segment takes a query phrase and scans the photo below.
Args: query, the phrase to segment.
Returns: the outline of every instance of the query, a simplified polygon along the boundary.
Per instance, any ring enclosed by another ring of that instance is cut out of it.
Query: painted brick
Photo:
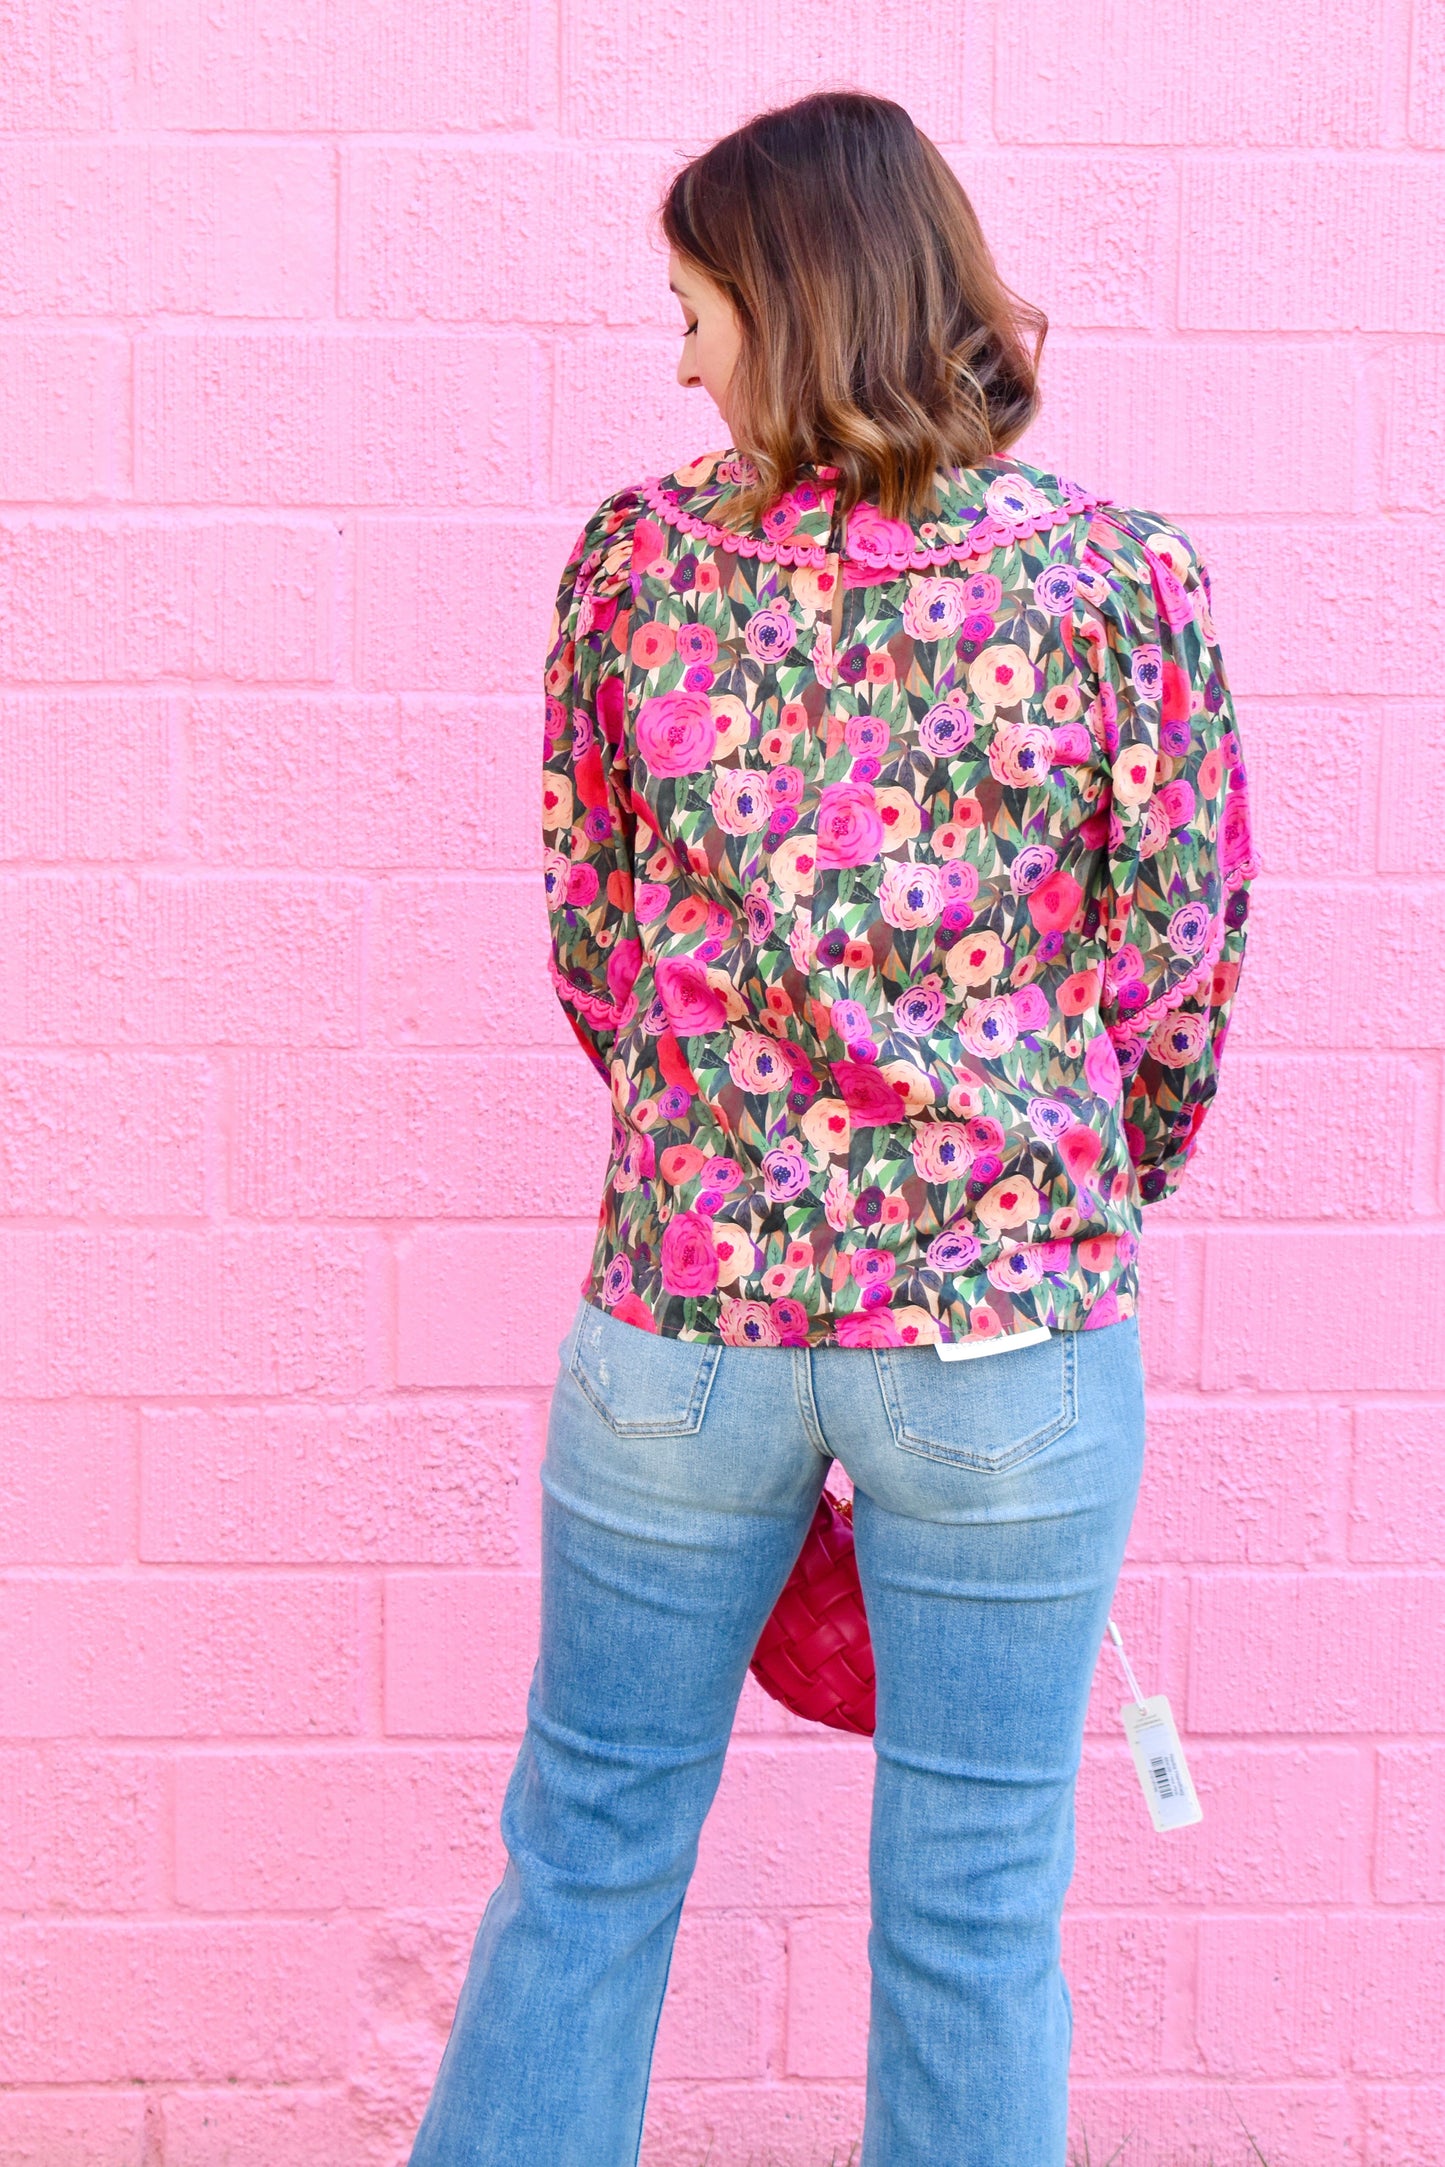
[[[382,2167],[396,2158],[395,2141],[379,2123],[375,2102],[364,2102],[339,2085],[328,2091],[287,2085],[211,2090],[195,2088],[167,2095],[158,2113],[163,2129],[165,2167],[273,2167],[281,2158],[314,2167]]]
[[[1217,1102],[1210,1111],[1186,1180],[1173,1203],[1174,1219],[1390,1221],[1433,1215],[1436,1076],[1425,1063],[1330,1056],[1253,1056],[1233,1052]],[[1373,1119],[1361,1123],[1359,1106],[1369,1100]]]
[[[182,1754],[175,1766],[176,1899],[187,1909],[230,1913],[464,1904],[479,1910],[506,1863],[496,1823],[512,1756],[510,1752],[418,1752],[392,1748],[385,1751]]]
[[[1203,1248],[1201,1237],[1162,1221],[1157,1209],[1146,1217],[1140,1255],[1140,1287],[1138,1303],[1144,1372],[1150,1387],[1162,1390],[1188,1389],[1198,1382]]]
[[[511,144],[504,149],[446,143],[354,145],[343,150],[341,307],[345,316],[548,325],[679,321],[677,303],[667,289],[665,246],[649,228],[647,212],[660,201],[677,160],[661,148],[635,148],[611,142],[596,144]]]
[[[524,341],[503,336],[329,334],[270,330],[261,332],[175,333],[141,339],[136,348],[137,490],[142,497],[213,504],[471,505],[526,498],[536,469],[530,386],[536,364]]]
[[[1424,754],[1437,723],[1434,709],[1403,703],[1387,712],[1381,722],[1378,864],[1386,872],[1427,874],[1445,871],[1445,781],[1438,762]]]
[[[5,16],[5,68],[0,79],[0,130],[40,129],[53,134],[65,129],[102,129],[114,124],[111,62],[120,45],[123,16],[122,0],[10,0]]]
[[[1235,704],[1250,777],[1252,822],[1259,859],[1272,878],[1318,875],[1324,849],[1341,874],[1367,873],[1375,867],[1372,783],[1382,735],[1387,736],[1391,722],[1378,723],[1363,710],[1241,697]],[[1421,774],[1410,786],[1423,793],[1426,778]]]
[[[873,1769],[872,1753],[863,1741],[817,1743],[817,1732],[800,1741],[751,1742],[731,1750],[714,1805],[705,1824],[688,1901],[694,1912],[734,1909],[740,1888],[759,1906],[830,1906],[856,1912],[867,1908],[866,1856]]]
[[[771,2081],[764,2083],[732,2084],[658,2083],[649,2094],[641,2167],[690,2167],[705,2159],[720,2162],[765,2160],[789,2167],[813,2167],[813,2163],[857,2159],[864,2116],[863,2085],[821,2085]]]
[[[10,1579],[0,1584],[4,1652],[0,1680],[0,1732],[16,1737],[103,1736],[114,1738],[339,1734],[357,1729],[361,1618],[357,1585],[342,1578],[150,1577]]]
[[[539,1587],[535,1579],[514,1574],[455,1572],[389,1576],[385,1587],[384,1717],[387,1734],[397,1737],[473,1738],[519,1737],[525,1725],[527,1695],[538,1647]]]
[[[1062,1959],[1074,2002],[1074,2029],[1071,2067],[1082,2077],[1122,2074],[1155,2074],[1170,2061],[1166,2028],[1170,1927],[1161,1919],[1076,1913],[1065,1918]]]
[[[10,1749],[0,1751],[0,1911],[110,1913],[163,1908],[169,1895],[164,1767],[158,1758],[109,1751]]]
[[[1265,866],[1223,1088],[1179,1198],[1147,1214],[1140,1298],[1152,1439],[1117,1612],[1141,1673],[1181,1714],[1207,1819],[1180,1837],[1153,1836],[1118,1731],[1118,1667],[1104,1654],[1091,1701],[1069,1936],[1078,2150],[1147,2167],[1265,2158],[1280,2167],[1442,2167],[1440,1637],[1445,1544],[1439,1331],[1442,790],[1431,656],[1443,637],[1440,251],[1443,0],[1301,0],[1289,17],[1179,0],[1070,9],[748,0],[717,21],[632,0],[549,0],[489,13],[458,0],[0,0],[0,1043],[0,1901],[28,1939],[0,1951],[0,2161],[11,2167],[391,2167],[410,2150],[498,1855],[494,1819],[536,1646],[537,1456],[560,1341],[590,1249],[608,1112],[547,984],[535,801],[540,666],[558,573],[597,497],[725,433],[675,382],[677,314],[652,213],[676,164],[745,113],[844,72],[905,100],[964,182],[1004,279],[1049,314],[1042,407],[1021,455],[1181,522],[1209,564]],[[863,1930],[871,1753],[788,1715],[750,1683],[680,1939],[650,2102],[647,2167],[811,2167],[856,2156],[863,2118],[863,1967],[827,1941]],[[358,1904],[350,1929],[267,1914]]]
[[[912,0],[876,0],[868,16],[869,36],[840,53],[838,15],[826,0],[797,0],[789,9],[786,38],[777,36],[777,18],[766,0],[738,0],[729,19],[729,66],[717,71],[688,13],[660,13],[639,0],[574,0],[561,13],[562,122],[565,133],[605,140],[622,111],[634,133],[703,144],[761,109],[778,105],[845,76],[850,85],[903,102],[920,126],[946,143],[960,140],[970,69],[986,66],[985,56],[968,36],[966,10],[935,19],[928,39],[920,38]]]
[[[1286,2085],[1204,2085],[1176,2079],[1161,2085],[1071,2084],[1071,2132],[1080,2162],[1108,2162],[1127,2141],[1127,2156],[1143,2167],[1173,2167],[1183,2161],[1255,2161],[1252,2142],[1271,2167],[1310,2167],[1354,2159],[1356,2116],[1350,2091],[1344,2084]]]
[[[1431,342],[1422,340],[1394,347],[1372,358],[1371,386],[1380,432],[1380,493],[1383,504],[1408,511],[1436,511],[1445,508],[1445,436],[1439,420],[1445,397],[1445,355]]]
[[[949,161],[968,194],[1001,271],[1013,289],[1045,309],[1053,326],[1070,329],[1143,328],[1157,323],[1167,302],[1166,273],[1173,248],[1170,175],[1162,159],[1114,154],[1100,156],[1015,153],[1002,157],[992,151],[981,154],[951,153]],[[1058,246],[1059,234],[1068,234],[1068,246]]]
[[[547,975],[548,929],[541,881],[470,878],[426,879],[420,877],[391,880],[378,898],[369,1028],[374,1036],[399,1045],[551,1047],[590,1068],[571,1031]]]
[[[1445,2125],[1445,2085],[1393,2086],[1362,2086],[1361,2093],[1366,2118],[1361,2156],[1363,2167],[1432,2167],[1439,2154],[1439,2132]]]
[[[0,858],[50,861],[108,859],[142,861],[165,853],[170,829],[170,734],[176,707],[174,695],[118,694],[0,694]]]
[[[1205,1815],[1182,1844],[1152,1831],[1123,1733],[1117,1725],[1111,1742],[1086,1747],[1078,1788],[1078,1862],[1069,1902],[1082,1908],[1163,1910],[1340,1905],[1367,1900],[1372,1823],[1373,1757],[1365,1747],[1311,1744],[1231,1747],[1190,1740],[1188,1759]]]
[[[870,1993],[867,1913],[847,1917],[820,1914],[793,1919],[788,1927],[786,2068],[790,2077],[859,2079],[865,2073]]]
[[[341,2070],[346,2044],[353,1933],[348,1927],[304,1923],[94,1924],[78,1923],[0,1926],[0,1960],[8,1977],[24,1977],[27,1987],[0,2033],[0,2082],[62,2083],[315,2079]]]
[[[1247,158],[1186,162],[1182,170],[1179,323],[1185,329],[1438,331],[1445,327],[1445,267],[1436,251],[1418,246],[1419,235],[1438,229],[1445,217],[1445,176],[1430,162],[1395,157],[1364,160],[1293,158],[1262,160]],[[1350,246],[1350,233],[1369,233],[1368,247]]]
[[[70,2090],[48,2087],[30,2092],[11,2091],[0,2095],[0,2155],[10,2167],[93,2167],[102,2159],[110,2167],[145,2167],[146,2122],[154,2126],[152,2104],[140,2091]]]
[[[257,1053],[238,1057],[235,1068],[233,1145],[242,1170],[234,1185],[233,1203],[246,1217],[369,1217],[402,1218],[588,1216],[594,1209],[606,1147],[607,1101],[589,1065],[568,1053],[494,1057],[429,1052],[406,1055],[306,1055]],[[558,1130],[575,1140],[560,1164],[555,1140]],[[537,1107],[548,1108],[548,1131],[538,1134]],[[4,1104],[5,1070],[0,1062],[0,1109]]]
[[[187,315],[301,319],[330,309],[334,287],[334,185],[331,155],[323,145],[143,142],[114,139],[75,144],[23,140],[0,146],[0,315],[142,316],[161,311]]]
[[[1212,579],[1220,641],[1231,689],[1240,695],[1331,696],[1419,695],[1419,677],[1409,657],[1412,641],[1445,634],[1445,594],[1429,584],[1418,556],[1430,522],[1401,517],[1379,522],[1363,515],[1349,522],[1243,524],[1203,518],[1189,529]],[[1371,639],[1361,641],[1349,567],[1367,553],[1384,557],[1392,566],[1392,578],[1372,595]]]
[[[199,15],[165,0],[138,0],[135,17],[138,118],[155,127],[260,131],[349,129],[371,132],[469,130],[526,127],[529,117],[530,11],[457,8],[439,0],[383,0],[359,14],[336,0],[226,0]]]
[[[1343,2070],[1371,2075],[1438,2076],[1445,2068],[1445,1949],[1436,1919],[1285,1916],[1247,1920],[1205,1920],[1199,1927],[1199,2045],[1209,2070],[1227,2075],[1336,2077]]]
[[[726,433],[710,400],[699,390],[685,390],[676,383],[677,340],[592,336],[558,348],[553,387],[551,489],[555,497],[573,494],[598,501],[620,488],[670,471],[707,451],[725,448]]]
[[[523,1406],[426,1398],[344,1406],[214,1406],[147,1409],[141,1419],[140,1556],[151,1563],[295,1563],[515,1564],[519,1555],[514,1498],[521,1465],[534,1459],[532,1410]]]
[[[536,702],[268,693],[199,698],[190,708],[188,789],[191,839],[200,857],[215,864],[380,869],[411,865],[454,870],[541,868],[541,835],[534,788],[540,743]]]
[[[1194,1587],[1188,1719],[1192,1730],[1227,1735],[1246,1733],[1314,1734],[1445,1729],[1445,1575],[1317,1572],[1305,1575],[1225,1573],[1200,1578]]]
[[[773,2014],[782,1992],[782,1934],[744,1916],[684,1915],[677,1937],[653,2064],[654,2082],[682,2079],[722,2081],[768,2075]]]
[[[1415,1394],[1445,1390],[1445,1338],[1421,1329],[1420,1319],[1439,1315],[1445,1295],[1445,1268],[1433,1230],[1391,1232],[1315,1230],[1300,1233],[1236,1231],[1209,1235],[1204,1320],[1204,1384],[1212,1390],[1248,1387],[1274,1392],[1390,1389]]]
[[[0,333],[0,369],[8,393],[0,413],[0,490],[7,502],[70,501],[113,495],[124,471],[127,449],[127,352],[122,340],[99,334],[25,330]]]
[[[1309,1402],[1253,1404],[1222,1400],[1167,1400],[1150,1395],[1144,1477],[1128,1545],[1132,1564],[1305,1564],[1324,1553],[1347,1479],[1344,1447],[1328,1419]]]
[[[494,1390],[551,1387],[557,1374],[557,1351],[574,1313],[593,1248],[594,1229],[590,1223],[544,1230],[506,1226],[495,1228],[423,1228],[400,1243],[397,1265],[397,1378],[403,1386],[482,1387]]]
[[[530,692],[541,673],[558,582],[581,526],[580,518],[536,525],[530,520],[362,519],[357,522],[356,682],[364,689],[489,694]]]
[[[334,676],[333,617],[338,535],[331,525],[224,522],[171,515],[147,520],[94,515],[30,521],[14,515],[0,524],[0,675],[13,683],[131,682],[158,678],[322,682]]]
[[[1042,417],[1019,443],[1020,457],[1066,476],[1077,476],[1122,504],[1158,507],[1169,516],[1350,512],[1354,504],[1353,474],[1348,461],[1319,459],[1320,438],[1347,444],[1353,437],[1357,390],[1348,355],[1316,344],[1199,341],[1186,345],[1051,339],[1044,352]],[[1240,433],[1259,451],[1256,458],[1240,458]]]
[[[338,1045],[354,1042],[359,1033],[362,891],[356,882],[257,877],[143,877],[55,872],[0,878],[0,1027],[11,1040],[44,1044],[283,1042]]]
[[[197,1216],[203,1209],[211,1079],[208,1064],[196,1058],[118,1055],[80,1057],[0,1054],[0,1122],[6,1146],[0,1162],[0,1209],[5,1215],[128,1218]]]
[[[1356,1415],[1349,1549],[1354,1561],[1387,1565],[1445,1565],[1445,1456],[1441,1452],[1442,1410],[1437,1403],[1414,1407],[1383,1404],[1359,1408]]]
[[[297,1230],[108,1232],[15,1230],[0,1231],[0,1377],[14,1397],[61,1397],[71,1394],[162,1394],[356,1391],[366,1380],[369,1241],[359,1234]]]
[[[1433,933],[1434,899],[1428,887],[1399,880],[1350,887],[1348,912],[1340,908],[1340,890],[1305,880],[1286,884],[1271,877],[1260,880],[1251,897],[1251,956],[1239,990],[1238,1027],[1252,1049],[1285,1046],[1292,1051],[1354,1048],[1358,1042],[1360,1004],[1359,957],[1367,949],[1377,979],[1411,988],[1411,999],[1382,1003],[1372,1025],[1375,1043],[1388,1051],[1411,1051],[1445,1044],[1445,971]]]
[[[994,120],[1001,142],[1217,144],[1226,148],[1369,145],[1380,141],[1383,116],[1382,43],[1367,16],[1342,13],[1332,0],[1307,0],[1286,19],[1233,7],[1222,18],[1188,0],[1170,0],[1142,12],[1125,0],[1104,0],[1083,36],[1067,0],[1046,0],[1023,15],[1001,10],[996,17]]]
[[[1445,145],[1445,9],[1439,0],[1419,0],[1413,9],[1409,83],[1409,133],[1411,142],[1424,146]]]
[[[1441,1782],[1445,1775],[1445,1745],[1437,1743],[1382,1747],[1379,1757],[1379,1813],[1376,1861],[1376,1893],[1385,1902],[1404,1904],[1445,1903],[1445,1834],[1438,1809]]]
[[[127,1410],[103,1401],[29,1404],[13,1400],[0,1402],[0,1563],[26,1565],[119,1563],[128,1553],[133,1523],[134,1419]]]

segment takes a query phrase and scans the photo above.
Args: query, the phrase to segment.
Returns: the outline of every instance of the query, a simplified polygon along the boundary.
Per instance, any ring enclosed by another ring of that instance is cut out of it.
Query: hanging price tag
[[[1155,1831],[1165,1832],[1198,1823],[1204,1817],[1190,1777],[1167,1697],[1160,1695],[1142,1702],[1125,1702],[1120,1712]]]
[[[1155,1831],[1166,1832],[1199,1823],[1204,1815],[1193,1786],[1168,1700],[1164,1695],[1144,1698],[1113,1619],[1108,1619],[1108,1632],[1134,1698],[1121,1706],[1120,1714]]]

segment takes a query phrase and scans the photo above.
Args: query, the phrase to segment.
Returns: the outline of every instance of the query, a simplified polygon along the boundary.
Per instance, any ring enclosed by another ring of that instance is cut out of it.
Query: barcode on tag
[[[1154,1828],[1162,1833],[1202,1821],[1202,1810],[1194,1790],[1167,1697],[1160,1695],[1142,1702],[1125,1702],[1120,1712]]]

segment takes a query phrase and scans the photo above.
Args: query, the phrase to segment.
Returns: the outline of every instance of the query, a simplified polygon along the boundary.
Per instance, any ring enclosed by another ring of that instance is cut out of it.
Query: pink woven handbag
[[[875,1728],[875,1674],[872,1648],[855,1555],[851,1502],[835,1498],[825,1489],[791,1573],[757,1643],[750,1668],[766,1692],[800,1716],[839,1729],[871,1736]]]

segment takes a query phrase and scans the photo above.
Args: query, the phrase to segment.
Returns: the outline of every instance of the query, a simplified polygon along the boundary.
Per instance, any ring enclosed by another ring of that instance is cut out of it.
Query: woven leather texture
[[[850,1505],[824,1492],[794,1567],[758,1641],[750,1668],[766,1692],[800,1716],[842,1730],[871,1736],[875,1727],[875,1677],[872,1647],[856,1561]]]

